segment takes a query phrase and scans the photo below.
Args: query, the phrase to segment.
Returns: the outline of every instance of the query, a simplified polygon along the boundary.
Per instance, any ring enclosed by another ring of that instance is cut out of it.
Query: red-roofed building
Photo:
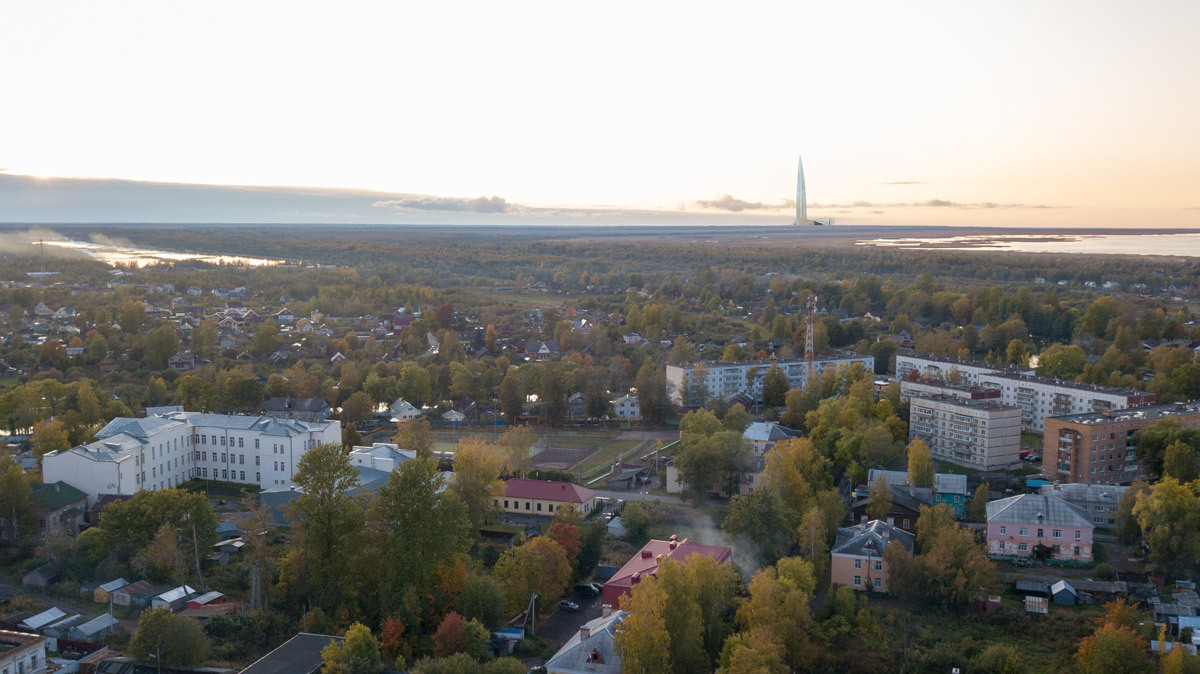
[[[686,538],[679,540],[673,534],[669,540],[650,540],[637,554],[624,564],[610,580],[604,584],[602,594],[602,604],[618,610],[620,597],[631,593],[632,586],[647,576],[655,576],[662,559],[669,558],[683,564],[693,553],[710,556],[720,563],[728,562],[733,555],[729,547],[700,545],[692,543]]]
[[[505,480],[505,491],[503,499],[495,499],[495,506],[504,512],[535,515],[552,516],[557,509],[567,504],[573,505],[581,514],[587,514],[595,508],[597,495],[595,491],[572,483],[564,482],[518,479]]]

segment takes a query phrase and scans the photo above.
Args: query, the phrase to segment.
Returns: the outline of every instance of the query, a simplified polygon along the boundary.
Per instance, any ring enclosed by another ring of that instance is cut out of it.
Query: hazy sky
[[[965,2],[591,3],[569,2],[99,2],[8,3],[0,13],[3,103],[0,115],[0,221],[648,222],[789,223],[797,153],[804,153],[811,216],[837,216],[839,222],[1075,226],[1200,226],[1200,2]],[[232,190],[102,181],[29,180],[12,174],[218,185],[301,186],[355,190]]]

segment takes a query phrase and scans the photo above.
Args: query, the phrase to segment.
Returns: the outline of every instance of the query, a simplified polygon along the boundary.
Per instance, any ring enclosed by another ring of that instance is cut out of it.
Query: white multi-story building
[[[1021,410],[992,400],[974,400],[942,395],[926,397],[911,397],[910,402],[910,440],[918,438],[930,446],[932,457],[966,467],[985,470],[1005,467],[1019,460],[1021,425]]]
[[[44,674],[47,670],[47,637],[35,634],[0,629],[0,674]]]
[[[1005,405],[1016,407],[1022,411],[1022,424],[1025,430],[1041,433],[1044,429],[1046,418],[1068,415],[1115,410],[1152,405],[1157,397],[1153,393],[1073,382],[1035,376],[1022,369],[926,356],[897,356],[897,373],[903,378],[922,376],[941,380],[958,379],[963,383],[975,387],[997,389],[1000,393],[999,400]]]
[[[43,476],[46,481],[63,481],[87,493],[90,505],[101,494],[132,494],[138,491],[172,488],[187,480],[195,478],[254,485],[264,489],[290,484],[298,462],[306,451],[318,445],[342,442],[340,421],[312,422],[263,416],[240,416],[187,412],[170,412],[144,418],[115,418],[97,433],[95,441],[67,450],[49,453],[43,459]]]
[[[637,420],[641,419],[640,412],[640,405],[636,396],[627,394],[612,401],[615,416],[622,419]]]
[[[807,365],[804,360],[772,361],[768,360],[733,363],[717,362],[666,366],[666,375],[668,394],[675,403],[682,405],[716,396],[727,397],[740,393],[747,394],[757,401],[762,401],[762,388],[765,377],[772,366],[779,367],[787,377],[790,388],[803,388],[808,380]],[[826,368],[861,363],[869,373],[874,370],[874,357],[854,354],[844,354],[833,357],[814,359],[813,368],[816,373],[824,372]],[[747,382],[747,376],[752,368],[757,368],[752,382]]]

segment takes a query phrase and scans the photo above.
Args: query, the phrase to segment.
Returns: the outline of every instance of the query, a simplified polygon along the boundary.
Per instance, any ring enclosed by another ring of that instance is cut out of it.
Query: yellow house
[[[561,506],[571,504],[583,515],[590,513],[596,506],[596,492],[572,483],[521,479],[514,479],[505,480],[505,492],[503,498],[495,499],[495,507],[504,512],[518,514],[552,516]]]

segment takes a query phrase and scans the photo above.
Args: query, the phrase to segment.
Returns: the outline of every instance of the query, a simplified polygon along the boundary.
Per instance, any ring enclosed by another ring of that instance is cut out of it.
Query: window
[[[1052,531],[1052,537],[1055,538],[1061,538],[1062,532],[1061,530],[1057,529],[1056,529]]]
[[[245,476],[245,471],[239,471],[240,477],[239,479],[243,481],[246,479]]]
[[[853,584],[856,588],[857,587],[861,586],[861,576],[857,575],[855,575],[853,580]]]
[[[245,460],[245,455],[240,453],[239,458],[239,464],[244,465],[245,463],[244,458]]]
[[[874,586],[876,589],[880,589],[882,584],[882,582],[881,578],[876,577],[875,579],[874,577]]]
[[[542,511],[542,504],[540,503],[538,503],[536,508],[538,512]]]
[[[1074,533],[1074,537],[1077,541],[1081,539],[1081,531],[1077,530]]]
[[[509,502],[506,498],[504,501],[504,508],[507,509],[509,508]]]
[[[1019,536],[1027,536],[1028,534],[1028,529],[1022,526],[1019,530]]]
[[[255,476],[255,481],[261,483],[261,473],[256,471]]]
[[[530,510],[530,504],[527,500],[524,505],[525,505],[525,510]]]
[[[1044,529],[1038,527],[1037,532],[1037,537],[1041,538],[1044,537]]]
[[[222,479],[228,479],[228,470],[226,469],[222,469]]]
[[[259,450],[260,446],[260,441],[257,437],[254,441],[254,448]]]
[[[221,436],[220,441],[221,446],[226,446],[227,442],[226,443],[227,439],[225,436]]]
[[[1001,524],[999,531],[999,533],[1003,535],[1006,534],[1006,526],[1002,525]]]
[[[875,561],[874,564],[874,570],[877,571],[882,571],[882,562],[880,561]]]
[[[243,449],[244,445],[244,439],[240,437],[238,439],[238,447]]]
[[[854,568],[857,569],[861,569],[862,564],[862,560],[860,559],[855,559],[854,562]]]
[[[911,528],[910,521],[907,517],[903,521],[902,529],[907,529]]]

